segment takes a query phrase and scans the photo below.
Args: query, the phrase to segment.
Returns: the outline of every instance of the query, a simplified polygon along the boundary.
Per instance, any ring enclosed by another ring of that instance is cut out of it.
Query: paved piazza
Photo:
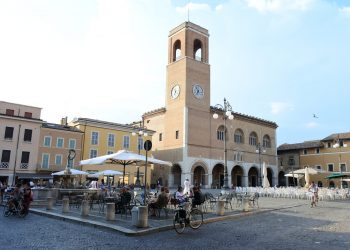
[[[263,212],[247,216],[240,216],[235,219],[206,224],[196,231],[186,227],[184,234],[179,235],[173,230],[155,233],[143,236],[132,237],[110,230],[102,229],[38,215],[31,213],[24,219],[13,217],[0,217],[0,226],[1,232],[0,243],[1,249],[202,249],[328,249],[350,249],[350,201],[322,201],[317,208],[310,208],[308,200],[298,200],[266,198],[260,198],[261,207],[268,207],[272,209],[282,204],[287,208]]]

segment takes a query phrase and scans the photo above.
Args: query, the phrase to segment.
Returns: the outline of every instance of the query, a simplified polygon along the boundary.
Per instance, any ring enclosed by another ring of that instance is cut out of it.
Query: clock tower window
[[[176,40],[173,46],[173,62],[174,62],[180,59],[181,55],[181,42],[180,40]]]
[[[202,43],[199,39],[195,39],[194,41],[193,50],[194,54],[193,58],[198,61],[202,61],[203,56],[202,55]]]

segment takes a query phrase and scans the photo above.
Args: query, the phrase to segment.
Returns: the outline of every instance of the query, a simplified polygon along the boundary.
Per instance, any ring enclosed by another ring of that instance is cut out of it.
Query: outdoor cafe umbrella
[[[267,188],[271,186],[270,185],[269,181],[267,177],[267,168],[265,162],[263,164],[263,188]]]
[[[312,168],[311,168],[306,167],[306,168],[302,169],[295,170],[294,173],[295,174],[301,174],[305,175],[306,169],[307,168],[308,173],[309,174],[316,174],[320,173],[316,170]]]
[[[109,163],[114,164],[118,164],[123,165],[123,183],[124,185],[125,173],[125,167],[128,165],[140,162],[146,162],[146,158],[144,155],[140,155],[126,150],[119,150],[117,153],[106,155],[101,156],[85,160],[80,161],[80,165],[90,165],[105,164]],[[163,165],[172,166],[172,163],[165,161],[164,161],[150,157],[148,157],[147,160],[148,163],[155,164]]]
[[[305,169],[305,187],[308,188],[310,183],[310,178],[309,169],[307,166]]]
[[[123,175],[123,173],[119,171],[115,170],[105,170],[101,171],[91,174],[88,175],[88,177],[95,177],[104,176],[108,176]]]
[[[50,175],[57,176],[73,175],[87,175],[90,173],[83,171],[82,171],[75,169],[69,169],[69,172],[71,173],[69,173],[65,170],[53,173]]]

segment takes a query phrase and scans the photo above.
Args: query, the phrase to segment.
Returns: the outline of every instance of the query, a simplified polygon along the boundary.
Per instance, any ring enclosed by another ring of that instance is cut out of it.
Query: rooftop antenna
[[[190,1],[188,0],[187,9],[187,13],[188,21],[189,23],[189,13]]]

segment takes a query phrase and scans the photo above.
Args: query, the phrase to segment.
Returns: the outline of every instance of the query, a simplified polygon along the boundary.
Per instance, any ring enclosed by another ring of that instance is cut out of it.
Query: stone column
[[[220,216],[224,215],[225,208],[224,207],[225,201],[223,200],[218,200],[217,203],[217,212],[216,210],[217,215],[221,215]]]
[[[89,204],[88,200],[84,200],[82,201],[81,210],[81,215],[84,216],[88,216],[89,214]]]
[[[64,197],[62,200],[62,212],[64,213],[68,213],[69,211],[69,199],[68,197]]]
[[[115,220],[115,203],[107,203],[106,206],[107,209],[106,214],[106,220]]]
[[[48,210],[52,210],[53,206],[53,198],[51,197],[47,197],[47,205],[46,209]]]

